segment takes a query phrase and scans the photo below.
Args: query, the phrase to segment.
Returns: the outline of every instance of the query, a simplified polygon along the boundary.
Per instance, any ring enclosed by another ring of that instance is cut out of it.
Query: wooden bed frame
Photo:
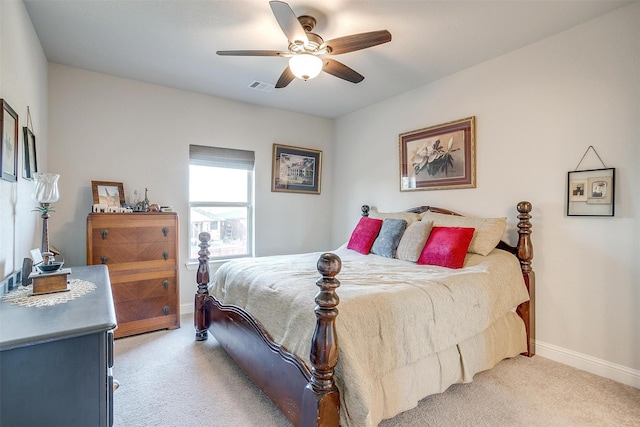
[[[252,380],[276,405],[294,426],[338,426],[340,409],[339,393],[334,380],[334,369],[338,360],[338,339],[335,329],[335,320],[338,314],[337,306],[339,299],[334,290],[341,285],[335,277],[341,269],[341,260],[336,254],[326,253],[320,256],[317,267],[322,277],[315,283],[320,289],[315,298],[316,327],[312,338],[310,356],[311,370],[297,357],[278,344],[274,343],[269,334],[253,316],[237,306],[221,304],[214,296],[209,295],[208,286],[210,281],[209,258],[209,233],[200,233],[199,267],[197,274],[194,321],[197,341],[207,340],[209,329],[224,349]],[[519,259],[525,283],[531,299],[517,307],[517,313],[524,320],[527,336],[527,352],[522,354],[530,357],[535,354],[535,334],[534,303],[535,275],[532,269],[533,248],[530,236],[532,226],[530,222],[532,206],[528,201],[518,203],[518,244],[514,247],[502,241],[496,247],[512,253]],[[427,206],[421,206],[406,211],[419,213],[427,211],[452,215],[460,215],[445,209]],[[362,216],[368,216],[369,206],[362,206]]]

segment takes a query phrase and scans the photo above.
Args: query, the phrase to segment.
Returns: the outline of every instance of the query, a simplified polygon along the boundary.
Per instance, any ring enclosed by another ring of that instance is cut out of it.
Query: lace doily
[[[71,279],[69,282],[69,291],[38,295],[32,295],[33,289],[32,285],[25,287],[21,286],[9,292],[2,297],[2,302],[7,302],[26,307],[42,307],[65,303],[80,297],[96,289],[95,283],[78,279]]]

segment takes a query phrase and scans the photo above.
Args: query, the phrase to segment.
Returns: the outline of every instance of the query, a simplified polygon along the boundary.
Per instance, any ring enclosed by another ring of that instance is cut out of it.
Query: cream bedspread
[[[370,254],[365,256],[343,246],[334,251],[343,261],[341,272],[337,276],[342,285],[336,291],[340,298],[336,326],[339,343],[339,360],[336,369],[337,384],[341,392],[341,424],[345,426],[363,426],[376,425],[381,421],[416,405],[419,399],[436,391],[442,391],[454,382],[469,381],[476,372],[486,369],[505,357],[513,356],[526,349],[523,324],[511,310],[529,298],[516,257],[497,249],[487,256],[468,254],[463,269],[455,270],[434,266],[426,266]],[[261,322],[272,338],[310,365],[309,361],[310,343],[315,323],[314,298],[319,289],[314,283],[320,276],[316,268],[319,253],[266,257],[231,261],[218,268],[210,286],[210,292],[224,304],[233,304],[245,309]],[[437,384],[419,386],[434,380],[427,371],[436,369]],[[449,372],[444,365],[451,363],[459,365]],[[465,356],[470,359],[465,367]]]

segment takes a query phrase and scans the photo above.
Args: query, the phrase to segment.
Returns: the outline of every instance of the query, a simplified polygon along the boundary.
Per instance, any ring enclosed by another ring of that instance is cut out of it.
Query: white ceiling
[[[289,4],[297,15],[313,15],[318,22],[314,31],[326,40],[356,33],[387,29],[393,35],[390,43],[333,57],[366,76],[360,84],[350,83],[325,73],[310,81],[295,80],[285,88],[262,92],[247,87],[254,81],[274,84],[288,63],[285,57],[233,57],[216,55],[216,50],[258,49],[286,51],[288,42],[272,13],[267,0],[23,0],[47,57],[50,62],[235,100],[330,118],[335,118],[436,80],[567,29],[629,3],[621,0],[586,0],[414,1],[289,0]]]

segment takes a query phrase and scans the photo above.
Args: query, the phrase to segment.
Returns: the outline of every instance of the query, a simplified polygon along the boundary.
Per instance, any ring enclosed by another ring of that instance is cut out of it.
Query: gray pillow
[[[385,218],[379,233],[371,249],[371,253],[390,258],[394,258],[397,247],[404,232],[407,226],[407,222],[403,219]]]

